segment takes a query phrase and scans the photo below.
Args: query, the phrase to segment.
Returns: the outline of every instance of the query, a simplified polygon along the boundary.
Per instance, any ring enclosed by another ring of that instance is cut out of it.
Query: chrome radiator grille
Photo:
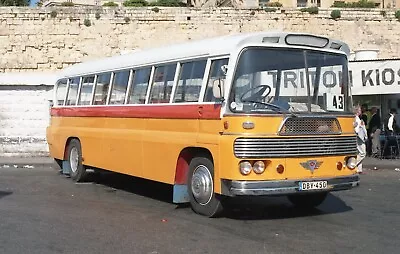
[[[336,118],[322,117],[296,117],[292,118],[287,118],[281,128],[279,132],[280,135],[308,135],[329,134],[341,134],[341,129],[340,124]]]
[[[271,158],[294,157],[319,156],[357,154],[357,143],[356,136],[339,136],[337,137],[300,138],[237,138],[234,143],[234,153],[237,158]]]

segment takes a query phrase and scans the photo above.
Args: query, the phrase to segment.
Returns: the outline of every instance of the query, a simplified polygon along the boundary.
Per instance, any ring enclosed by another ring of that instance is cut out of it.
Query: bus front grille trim
[[[237,138],[234,143],[234,153],[237,158],[271,158],[294,157],[319,156],[340,155],[351,155],[357,153],[357,143],[356,136],[342,136],[340,137],[329,137],[307,138],[297,138],[299,137],[291,138]]]

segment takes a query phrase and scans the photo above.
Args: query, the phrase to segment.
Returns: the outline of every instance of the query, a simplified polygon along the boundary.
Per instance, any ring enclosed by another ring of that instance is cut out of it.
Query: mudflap
[[[189,198],[188,190],[187,189],[187,185],[175,184],[173,187],[173,203],[186,203],[190,201]]]

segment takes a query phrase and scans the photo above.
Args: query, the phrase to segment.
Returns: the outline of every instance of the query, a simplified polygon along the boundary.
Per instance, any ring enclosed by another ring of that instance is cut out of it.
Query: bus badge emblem
[[[322,163],[322,161],[311,160],[307,160],[309,161],[303,162],[300,163],[302,167],[304,167],[306,169],[311,171],[311,173],[314,173],[314,170],[318,169]]]

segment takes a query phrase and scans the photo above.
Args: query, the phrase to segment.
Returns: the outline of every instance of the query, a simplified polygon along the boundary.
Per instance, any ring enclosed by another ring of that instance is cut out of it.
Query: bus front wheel
[[[85,167],[82,163],[82,151],[80,141],[76,139],[74,139],[69,142],[68,147],[68,160],[70,167],[71,171],[70,172],[70,176],[74,181],[79,182],[85,181],[84,180],[86,175],[86,171]]]
[[[328,192],[322,192],[318,193],[312,193],[300,195],[292,195],[288,196],[289,201],[294,205],[297,207],[302,208],[313,208],[319,205],[326,199],[327,193]]]
[[[214,192],[214,181],[213,183],[214,175],[213,164],[209,158],[205,157],[196,157],[191,160],[189,167],[188,180],[188,191],[190,199],[191,207],[196,213],[210,217],[215,217],[222,213],[223,208],[220,198]]]

